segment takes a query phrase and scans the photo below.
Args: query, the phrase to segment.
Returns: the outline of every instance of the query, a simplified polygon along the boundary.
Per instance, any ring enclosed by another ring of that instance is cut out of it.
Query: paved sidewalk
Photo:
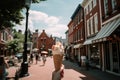
[[[64,74],[64,78],[61,80],[119,80],[120,78],[120,77],[115,76],[105,72],[99,71],[101,70],[91,69],[88,71],[82,69],[74,63],[73,63],[69,61],[64,60],[63,63],[65,66]],[[43,64],[41,60],[41,62],[38,62],[38,64],[35,64],[35,61],[31,66],[30,68],[29,66],[29,73],[30,75],[26,77],[21,78],[18,80],[51,80],[52,76],[52,72],[54,69],[53,59],[49,57],[48,56],[45,66],[41,65]],[[14,77],[15,72],[18,67],[12,67],[8,69],[9,74],[8,77]]]
[[[100,71],[102,70],[95,69],[91,68],[93,69],[90,68],[89,70],[85,70],[85,68],[82,68],[80,67],[75,63],[68,61],[63,61],[64,64],[66,64],[66,68],[74,69],[76,71],[85,76],[86,77],[81,77],[82,80],[120,80],[120,76],[117,76],[106,72]],[[72,79],[71,78],[71,80],[72,80]]]

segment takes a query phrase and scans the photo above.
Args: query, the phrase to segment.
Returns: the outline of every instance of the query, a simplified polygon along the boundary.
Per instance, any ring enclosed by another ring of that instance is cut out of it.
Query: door
[[[120,73],[120,69],[119,56],[120,56],[119,51],[119,44],[117,42],[113,42],[115,43],[112,43],[112,63],[113,63],[112,67],[112,71],[116,73]]]

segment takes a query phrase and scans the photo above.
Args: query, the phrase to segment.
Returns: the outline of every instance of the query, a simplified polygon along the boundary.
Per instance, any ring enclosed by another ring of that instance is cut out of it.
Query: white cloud
[[[44,28],[46,32],[47,33],[54,36],[61,37],[65,38],[65,31],[67,30],[67,26],[63,24],[60,23],[60,21],[62,18],[54,16],[50,16],[47,14],[39,11],[31,10],[29,12],[29,21],[28,25],[30,30],[34,32],[36,28],[37,29],[41,32]],[[21,29],[23,32],[25,29],[25,18],[22,22],[22,25],[20,26],[15,27],[18,29]],[[41,26],[43,27],[40,27]]]

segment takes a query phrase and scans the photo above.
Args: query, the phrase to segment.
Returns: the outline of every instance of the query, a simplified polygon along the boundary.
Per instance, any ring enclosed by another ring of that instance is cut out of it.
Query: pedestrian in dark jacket
[[[30,55],[30,61],[28,62],[33,63],[33,57],[34,57],[32,53]]]
[[[39,57],[39,56],[36,52],[35,56],[36,64],[37,64]]]

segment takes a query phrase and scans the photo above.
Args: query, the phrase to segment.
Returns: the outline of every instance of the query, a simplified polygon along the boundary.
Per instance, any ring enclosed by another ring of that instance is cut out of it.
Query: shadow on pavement
[[[64,60],[63,63],[65,67],[65,69],[72,69],[80,73],[81,74],[85,75],[87,77],[79,76],[80,79],[85,80],[119,80],[120,78],[120,76],[118,76],[105,72],[95,68],[90,68],[89,66],[89,70],[85,70],[87,69],[83,67],[79,67],[76,63],[68,61],[69,60]]]
[[[83,66],[83,68],[78,66],[76,63],[68,61],[69,60],[64,60],[63,62],[65,69],[72,69],[78,72],[83,75],[86,75],[84,76],[79,76],[80,79],[85,80],[100,80],[98,79],[97,79],[93,76],[89,74],[87,74],[88,70],[86,70]]]

